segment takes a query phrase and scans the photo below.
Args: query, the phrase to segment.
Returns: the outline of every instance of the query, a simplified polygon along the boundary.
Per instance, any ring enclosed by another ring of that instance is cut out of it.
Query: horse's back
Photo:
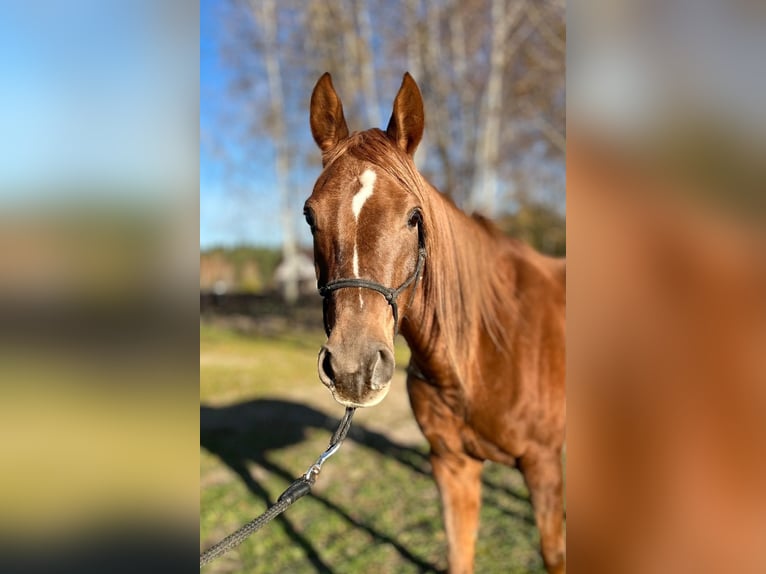
[[[566,287],[566,262],[564,258],[550,256],[543,254],[524,241],[506,235],[489,219],[479,214],[473,214],[472,218],[480,225],[497,245],[497,252],[506,265],[517,267],[523,265],[533,268],[541,281],[537,288],[551,289],[551,295],[561,295]],[[549,285],[542,285],[548,281]]]
[[[566,281],[566,259],[549,256],[541,253],[528,244],[518,239],[503,236],[494,238],[504,246],[497,251],[501,254],[502,261],[495,264],[506,266],[508,274],[516,279],[512,283],[517,295],[527,300],[531,298],[539,302],[554,305],[563,316],[565,303]]]

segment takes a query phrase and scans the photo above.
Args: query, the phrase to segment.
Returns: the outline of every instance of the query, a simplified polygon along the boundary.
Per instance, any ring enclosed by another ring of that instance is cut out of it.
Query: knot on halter
[[[397,298],[404,290],[412,284],[417,281],[422,271],[426,255],[425,248],[421,243],[418,250],[418,257],[415,270],[398,288],[390,288],[370,280],[355,278],[343,278],[328,283],[318,288],[318,292],[324,299],[324,313],[325,330],[329,336],[330,329],[327,324],[327,303],[329,297],[334,291],[345,288],[366,288],[377,292],[384,296],[386,300],[391,307],[394,320],[394,338],[398,332],[398,311]],[[410,304],[414,295],[414,289],[410,300]]]

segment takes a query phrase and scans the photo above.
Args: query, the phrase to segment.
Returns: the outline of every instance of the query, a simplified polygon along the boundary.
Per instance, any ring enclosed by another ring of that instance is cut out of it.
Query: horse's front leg
[[[521,469],[529,489],[541,540],[542,555],[546,569],[549,574],[562,574],[566,573],[565,558],[565,544],[563,528],[563,479],[561,457],[561,451],[557,449],[534,449],[522,456],[520,463]]]
[[[442,503],[443,516],[447,535],[449,555],[449,574],[469,574],[473,572],[473,564],[478,527],[480,506],[482,461],[476,459],[464,454],[445,453],[431,455],[433,474],[438,486]]]

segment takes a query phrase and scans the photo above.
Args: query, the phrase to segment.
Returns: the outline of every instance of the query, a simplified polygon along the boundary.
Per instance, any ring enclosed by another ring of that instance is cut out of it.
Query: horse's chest
[[[513,425],[513,417],[508,411],[508,407],[489,399],[481,400],[468,394],[459,385],[438,387],[418,379],[409,381],[408,387],[414,414],[432,448],[437,454],[449,452],[464,452],[481,459],[488,459],[511,465],[524,449],[523,432],[521,426]]]

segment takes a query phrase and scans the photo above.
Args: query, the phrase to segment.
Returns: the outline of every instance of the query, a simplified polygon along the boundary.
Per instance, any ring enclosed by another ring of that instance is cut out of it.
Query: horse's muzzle
[[[368,344],[354,350],[335,348],[329,345],[322,347],[318,359],[318,369],[320,380],[331,390],[336,401],[347,407],[363,407],[372,406],[380,402],[387,394],[394,371],[395,363],[393,351],[383,344]]]

